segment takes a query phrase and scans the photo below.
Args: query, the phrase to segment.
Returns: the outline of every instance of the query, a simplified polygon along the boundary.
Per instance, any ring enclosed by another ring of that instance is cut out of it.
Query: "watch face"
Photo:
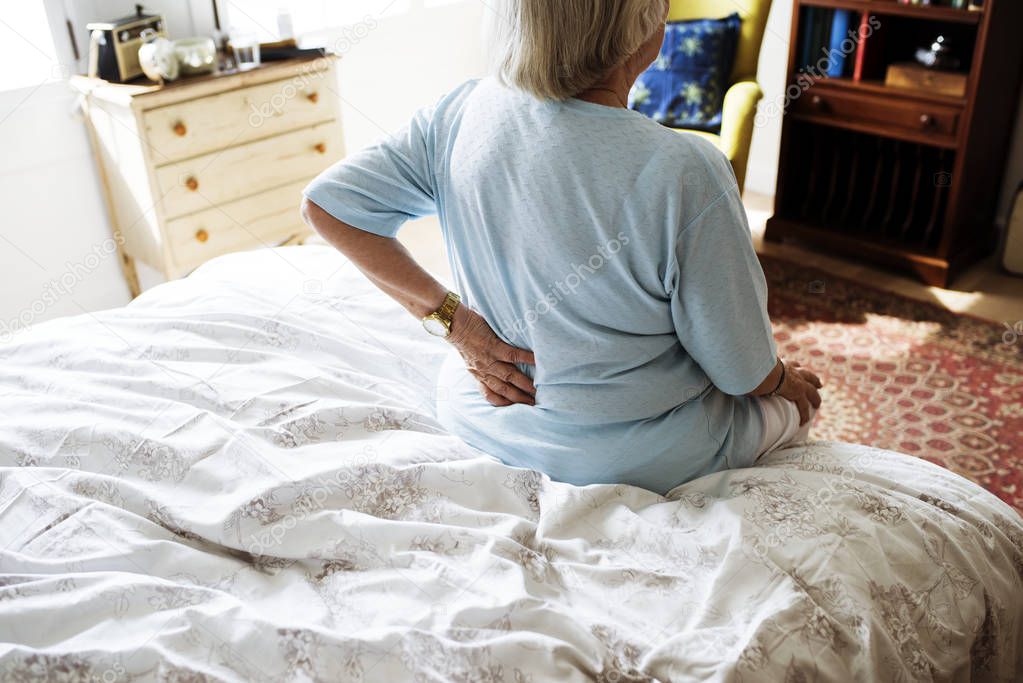
[[[435,317],[429,317],[423,320],[423,324],[426,330],[432,335],[439,337],[447,337],[450,332],[447,326],[442,321]]]

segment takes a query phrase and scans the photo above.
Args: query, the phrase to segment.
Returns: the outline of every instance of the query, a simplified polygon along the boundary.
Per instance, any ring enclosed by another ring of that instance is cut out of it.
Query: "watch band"
[[[446,324],[449,329],[453,323],[454,314],[461,301],[459,295],[453,292],[448,292],[444,302],[435,314],[440,320]]]

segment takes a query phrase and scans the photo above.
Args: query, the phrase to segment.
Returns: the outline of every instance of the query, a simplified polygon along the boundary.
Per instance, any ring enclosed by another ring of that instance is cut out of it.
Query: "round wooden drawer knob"
[[[819,95],[814,95],[811,100],[811,103],[814,108],[818,110],[824,110],[826,107],[826,103],[824,99]]]
[[[199,187],[199,181],[194,177],[188,177],[185,182],[185,186],[191,191],[197,191]]]
[[[206,243],[209,238],[209,234],[207,230],[203,229],[199,229],[195,235],[196,240],[201,243]]]
[[[312,103],[316,104],[319,100],[319,96],[317,92],[312,92],[307,95],[307,99]]]
[[[186,125],[181,122],[177,122],[174,126],[173,130],[176,135],[180,137],[186,136],[188,131]]]
[[[314,146],[315,151],[319,153],[320,154],[325,154],[327,150],[327,146],[323,143],[319,143]]]
[[[928,114],[922,114],[920,117],[920,122],[921,126],[925,127],[929,127],[935,124],[934,118]]]

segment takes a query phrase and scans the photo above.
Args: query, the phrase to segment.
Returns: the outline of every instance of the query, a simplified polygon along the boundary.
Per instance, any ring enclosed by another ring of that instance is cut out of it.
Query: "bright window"
[[[262,40],[275,40],[278,36],[278,14],[281,7],[290,10],[295,33],[299,36],[321,32],[326,30],[359,24],[369,18],[374,20],[407,12],[410,7],[410,0],[221,0],[220,6],[225,18],[225,28],[254,33]]]
[[[44,5],[41,0],[0,1],[0,66],[0,91],[32,87],[61,78],[61,69],[57,59]]]

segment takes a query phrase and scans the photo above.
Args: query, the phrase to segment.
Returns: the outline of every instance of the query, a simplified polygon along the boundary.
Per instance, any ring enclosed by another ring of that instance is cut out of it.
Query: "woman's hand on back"
[[[498,337],[483,317],[463,304],[456,309],[451,334],[447,339],[461,354],[469,372],[478,380],[480,390],[489,403],[500,408],[516,404],[535,405],[535,388],[531,379],[516,367],[516,363],[535,365],[534,353],[506,344]]]

